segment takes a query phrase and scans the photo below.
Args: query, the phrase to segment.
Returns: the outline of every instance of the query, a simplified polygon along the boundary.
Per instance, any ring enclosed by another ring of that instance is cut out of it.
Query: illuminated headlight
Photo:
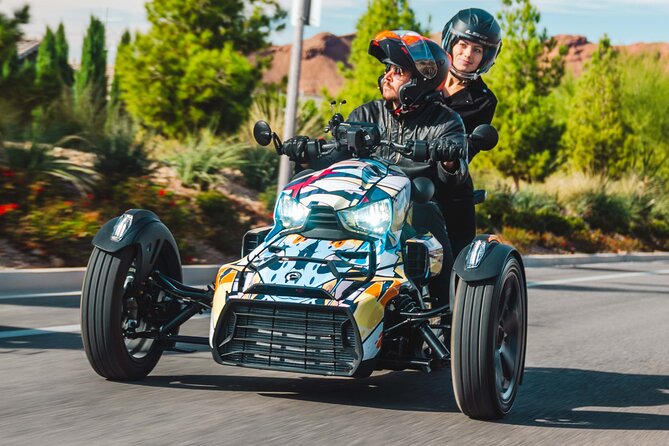
[[[287,194],[282,194],[279,199],[277,206],[277,215],[283,227],[287,229],[296,229],[301,227],[304,225],[309,214],[309,209]]]
[[[392,207],[390,199],[368,204],[351,209],[343,210],[339,211],[338,214],[340,221],[348,230],[373,236],[379,238],[384,236],[389,231],[392,220]]]

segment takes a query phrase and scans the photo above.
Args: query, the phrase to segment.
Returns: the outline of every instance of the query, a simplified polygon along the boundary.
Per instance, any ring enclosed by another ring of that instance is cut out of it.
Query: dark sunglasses
[[[400,77],[404,75],[405,71],[402,67],[392,64],[388,63],[390,64],[386,64],[385,73],[387,74],[389,71],[394,70],[393,74],[396,76]]]

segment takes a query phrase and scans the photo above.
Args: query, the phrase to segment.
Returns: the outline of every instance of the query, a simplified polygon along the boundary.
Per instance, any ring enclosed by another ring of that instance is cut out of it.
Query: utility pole
[[[298,97],[298,87],[300,75],[302,49],[303,31],[304,25],[309,21],[310,0],[294,0],[297,11],[297,20],[291,54],[289,77],[287,96],[287,105],[285,115],[285,123],[283,135],[284,141],[296,135],[295,131]],[[289,160],[287,156],[283,155],[280,158],[278,181],[278,194],[286,186],[293,172],[294,163]]]

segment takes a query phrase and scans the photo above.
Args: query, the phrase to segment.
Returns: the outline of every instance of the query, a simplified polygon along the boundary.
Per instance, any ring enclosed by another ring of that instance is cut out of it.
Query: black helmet
[[[433,93],[441,91],[446,79],[450,63],[448,56],[438,44],[427,38],[412,31],[397,30],[399,31],[383,31],[377,34],[370,43],[368,53],[384,64],[392,64],[411,71],[411,79],[399,88],[399,97],[400,105],[405,109],[411,106],[418,105],[429,100]],[[381,87],[382,76],[379,80],[379,87]]]
[[[458,70],[451,65],[450,71],[461,80],[474,80],[489,70],[493,65],[501,47],[501,32],[499,24],[491,14],[484,10],[476,8],[471,8],[460,11],[446,23],[442,32],[442,47],[452,58],[453,52],[453,46],[460,38],[471,41],[483,46],[483,56],[480,64],[476,71],[469,73]]]

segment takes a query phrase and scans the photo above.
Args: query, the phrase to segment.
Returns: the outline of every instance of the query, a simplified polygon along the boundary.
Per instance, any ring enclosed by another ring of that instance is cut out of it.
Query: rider
[[[439,45],[413,31],[384,31],[377,34],[370,44],[368,52],[386,66],[385,73],[378,78],[378,85],[383,97],[358,106],[348,117],[347,122],[366,122],[378,124],[381,134],[381,139],[403,144],[413,140],[429,141],[430,158],[429,162],[417,162],[398,154],[397,164],[410,178],[425,177],[446,187],[451,187],[467,178],[466,142],[463,122],[459,115],[446,107],[441,99],[441,93],[449,68],[448,56]],[[431,294],[439,305],[447,303],[449,281],[453,258],[443,215],[433,201],[425,204],[414,203],[412,225],[415,229],[431,232],[444,247],[444,259],[442,273],[430,282]],[[320,169],[349,156],[344,150],[311,162],[310,167]],[[284,150],[304,153],[304,140],[297,136],[284,144]],[[377,152],[383,156],[390,155]]]
[[[460,10],[445,24],[442,34],[442,47],[450,56],[452,63],[442,92],[445,104],[459,114],[464,122],[466,131],[469,135],[478,125],[491,123],[497,103],[497,99],[480,77],[492,67],[501,47],[501,33],[500,26],[492,15],[484,10],[476,8]],[[473,191],[473,180],[468,174],[465,181],[453,187],[447,187],[437,184],[436,199],[445,215],[450,241],[455,256],[474,239],[476,230]],[[468,157],[469,161],[477,154],[476,149],[470,145]]]

